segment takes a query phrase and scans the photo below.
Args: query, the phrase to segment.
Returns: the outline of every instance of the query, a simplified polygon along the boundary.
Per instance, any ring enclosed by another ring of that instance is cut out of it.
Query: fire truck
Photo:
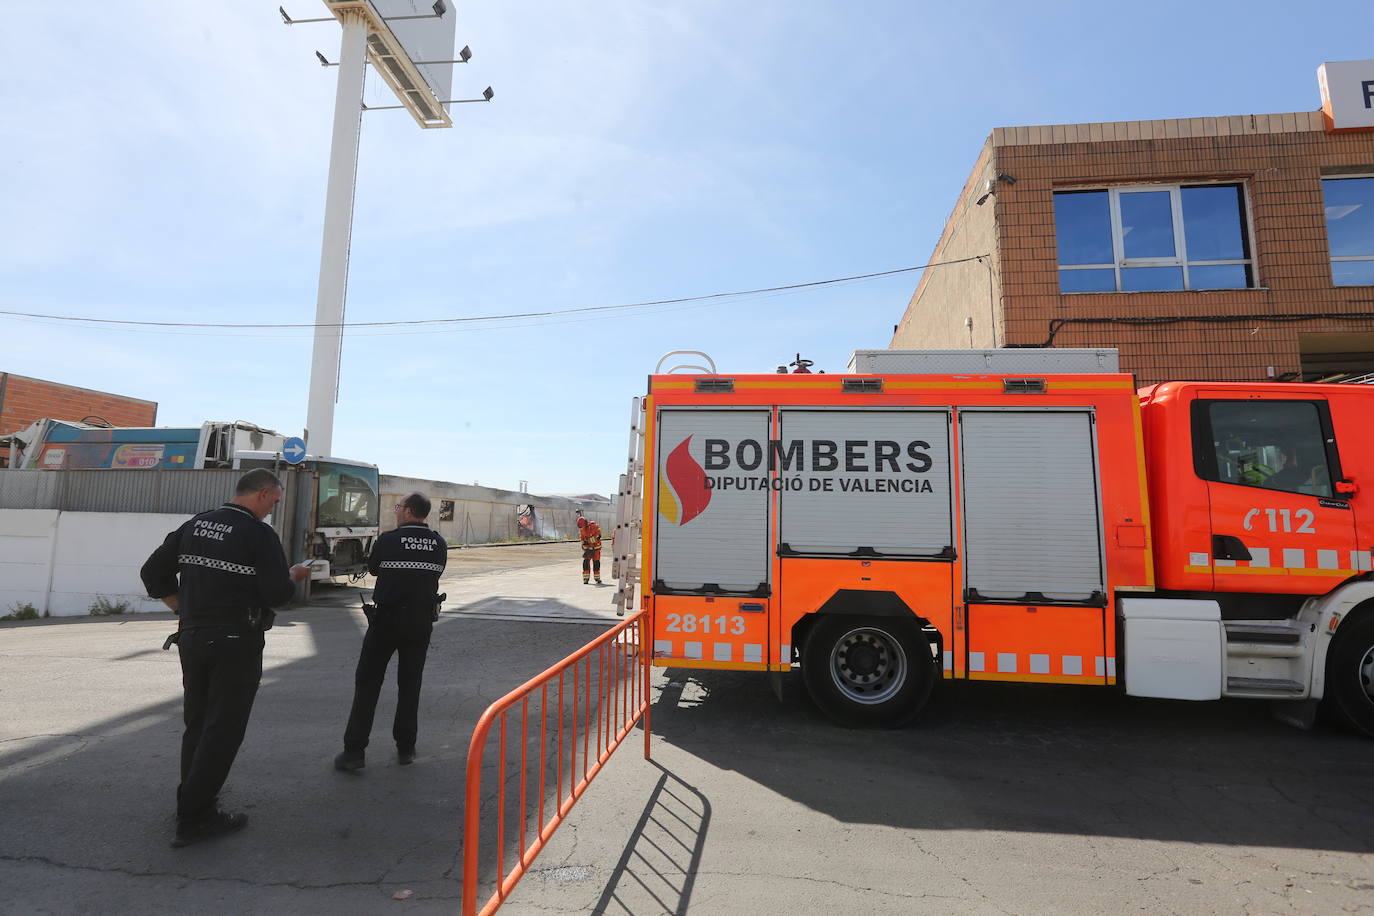
[[[1197,700],[1238,697],[1278,701],[1287,719],[1310,727],[1321,701],[1357,729],[1374,737],[1374,386],[1331,384],[1172,382],[1140,387],[1117,367],[1116,351],[1007,349],[984,351],[858,351],[845,373],[721,374],[712,363],[655,372],[635,410],[630,465],[645,476],[621,481],[622,537],[616,572],[622,613],[639,585],[641,606],[652,610],[652,654],[657,666],[800,673],[810,697],[827,716],[849,726],[897,726],[917,716],[938,680],[1050,683],[1119,689],[1132,696]]]

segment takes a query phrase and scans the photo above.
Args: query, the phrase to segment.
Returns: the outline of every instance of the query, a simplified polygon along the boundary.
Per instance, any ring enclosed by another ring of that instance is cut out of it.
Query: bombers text
[[[706,471],[728,470],[733,467],[746,471],[757,470],[767,460],[768,471],[809,471],[884,472],[900,473],[904,470],[917,473],[928,472],[932,466],[928,442],[915,439],[904,444],[893,440],[769,440],[765,443],[752,439],[741,439],[732,449],[730,440],[706,438],[704,442]]]

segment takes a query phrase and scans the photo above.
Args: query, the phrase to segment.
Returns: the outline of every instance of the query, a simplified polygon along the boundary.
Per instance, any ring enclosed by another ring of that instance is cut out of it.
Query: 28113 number
[[[745,631],[745,622],[743,616],[729,616],[721,615],[713,617],[707,614],[700,615],[669,613],[667,617],[666,632],[674,632],[695,633],[729,635],[742,635]]]

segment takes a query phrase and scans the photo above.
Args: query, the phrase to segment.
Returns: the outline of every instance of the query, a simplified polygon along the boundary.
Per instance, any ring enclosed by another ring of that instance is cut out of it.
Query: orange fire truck
[[[1290,719],[1309,725],[1323,697],[1357,729],[1374,736],[1374,386],[1324,384],[1172,382],[1140,388],[1117,368],[1115,351],[1009,349],[988,351],[858,351],[847,373],[724,375],[712,365],[651,374],[647,396],[636,404],[630,463],[644,472],[642,498],[633,472],[622,483],[622,533],[643,535],[616,557],[622,613],[639,583],[641,606],[653,609],[653,662],[660,666],[799,672],[819,709],[843,724],[889,726],[907,722],[922,708],[937,679],[1096,685],[1139,696],[1196,700],[1239,697],[1284,701]]]

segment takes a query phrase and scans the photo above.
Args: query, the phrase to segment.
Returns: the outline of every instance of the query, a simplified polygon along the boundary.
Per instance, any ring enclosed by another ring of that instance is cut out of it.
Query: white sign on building
[[[1374,59],[1363,61],[1329,62],[1321,64],[1317,72],[1327,130],[1374,129]]]

